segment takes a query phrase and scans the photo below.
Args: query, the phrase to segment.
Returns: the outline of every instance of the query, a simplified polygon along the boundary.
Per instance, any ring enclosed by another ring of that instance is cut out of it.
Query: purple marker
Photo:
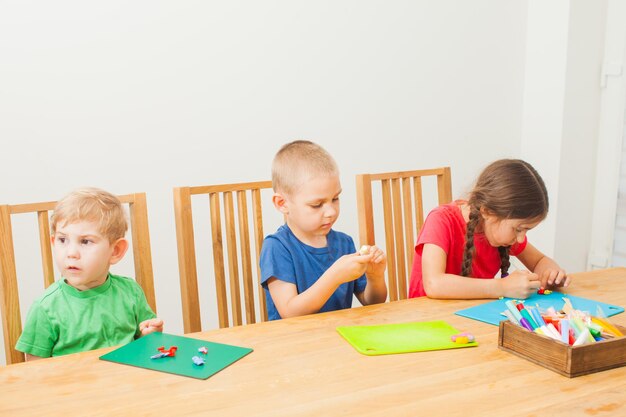
[[[520,320],[520,324],[525,328],[530,331],[533,332],[534,330],[530,323],[529,322],[526,318],[522,317]]]

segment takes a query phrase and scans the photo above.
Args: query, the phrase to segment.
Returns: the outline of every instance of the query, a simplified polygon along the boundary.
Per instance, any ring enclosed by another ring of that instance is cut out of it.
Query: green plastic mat
[[[201,379],[206,379],[230,365],[253,351],[253,349],[230,345],[210,342],[202,340],[156,332],[140,338],[100,357],[101,360],[109,361],[174,374]],[[162,347],[168,349],[173,346],[177,347],[175,356],[156,359],[151,359],[151,356],[160,353],[157,348]],[[200,366],[194,364],[192,356],[197,356],[205,360],[205,364]],[[202,347],[206,347],[208,351],[205,355],[197,350]]]
[[[450,337],[461,332],[444,321],[432,321],[428,322],[415,322],[391,324],[364,326],[346,326],[338,327],[337,331],[359,352],[365,355],[381,355],[460,348],[477,346],[476,342],[465,344],[459,344],[452,341]]]

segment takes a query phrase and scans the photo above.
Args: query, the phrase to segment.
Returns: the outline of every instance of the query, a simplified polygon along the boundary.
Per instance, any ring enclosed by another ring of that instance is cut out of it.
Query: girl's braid
[[[472,271],[472,263],[475,249],[474,244],[474,232],[480,221],[480,211],[478,207],[470,206],[469,220],[467,224],[466,236],[466,240],[463,258],[461,275],[464,276],[469,277]]]

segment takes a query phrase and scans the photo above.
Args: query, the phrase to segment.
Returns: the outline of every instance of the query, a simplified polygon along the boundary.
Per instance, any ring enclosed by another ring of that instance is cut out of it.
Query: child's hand
[[[511,298],[525,299],[535,292],[541,287],[541,281],[538,275],[524,270],[518,270],[513,272],[508,276],[501,279],[503,287],[503,296]]]
[[[332,269],[333,275],[337,277],[339,284],[352,281],[364,274],[373,256],[372,254],[362,255],[358,253],[344,255],[335,261],[329,269]]]
[[[139,328],[142,336],[155,332],[163,332],[163,320],[156,318],[152,319],[146,320],[139,324]]]
[[[569,285],[571,279],[564,270],[559,268],[560,269],[547,269],[542,272],[541,277],[541,287],[548,289],[558,287],[565,287]]]
[[[384,279],[384,274],[386,267],[386,255],[381,249],[376,246],[363,246],[358,253],[361,255],[371,255],[371,259],[367,265],[365,273],[368,277],[375,278],[379,278]]]

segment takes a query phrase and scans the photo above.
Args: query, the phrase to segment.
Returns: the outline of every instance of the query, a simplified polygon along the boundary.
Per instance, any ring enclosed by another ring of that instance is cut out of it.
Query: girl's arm
[[[422,254],[422,273],[425,291],[430,298],[449,299],[468,299],[508,297],[515,298],[526,298],[540,287],[540,283],[537,275],[526,271],[516,271],[503,279],[479,279],[451,274],[445,272],[446,267],[447,255],[443,249],[434,244],[424,244]]]
[[[541,252],[528,242],[525,248],[517,257],[527,268],[537,274],[541,280],[541,286],[545,288],[558,287],[564,287],[570,284],[571,279],[563,269],[552,259]]]

